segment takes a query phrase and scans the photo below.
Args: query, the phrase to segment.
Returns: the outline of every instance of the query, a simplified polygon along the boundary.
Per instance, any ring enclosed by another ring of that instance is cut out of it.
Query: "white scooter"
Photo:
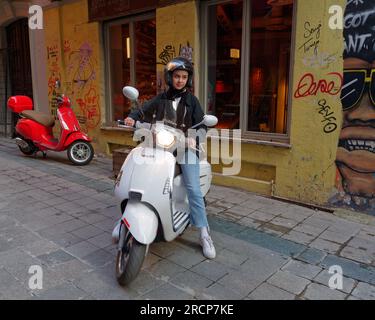
[[[118,282],[122,285],[126,285],[136,278],[140,270],[150,244],[155,241],[171,241],[183,233],[190,223],[190,213],[188,200],[181,170],[172,151],[177,142],[186,139],[182,132],[169,126],[157,125],[135,122],[138,129],[133,136],[137,136],[137,132],[141,132],[140,136],[145,137],[148,131],[154,142],[150,144],[143,143],[132,150],[127,157],[117,177],[115,188],[115,196],[119,201],[122,215],[120,227],[118,229],[119,234],[118,249],[116,261],[116,275]],[[200,183],[203,197],[209,190],[212,178],[211,165],[205,160],[200,160]],[[137,89],[128,86],[123,89],[124,96],[137,103],[139,93]],[[195,126],[204,124],[208,127],[216,126],[218,120],[215,116],[205,115],[203,121]],[[145,133],[142,128],[149,128]]]

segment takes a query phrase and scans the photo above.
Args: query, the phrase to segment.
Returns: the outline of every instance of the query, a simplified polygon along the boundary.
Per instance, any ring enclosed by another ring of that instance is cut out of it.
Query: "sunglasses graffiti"
[[[344,72],[344,80],[341,95],[341,100],[343,111],[343,124],[339,140],[339,144],[336,159],[336,164],[341,177],[341,194],[345,203],[353,207],[365,209],[371,209],[372,205],[372,199],[375,195],[375,69],[346,69]],[[359,64],[364,63],[359,58],[357,62]]]
[[[336,185],[338,192],[329,200],[334,205],[345,206],[372,214],[375,214],[375,28],[375,8],[372,1],[348,1],[345,11],[343,36],[345,40],[343,56],[344,60],[343,83],[340,95],[343,113],[343,120],[336,157],[337,175]],[[349,23],[354,16],[360,23]]]
[[[364,93],[368,92],[371,102],[375,107],[375,69],[348,69],[344,71],[344,77],[342,89],[340,98],[342,105],[344,111],[352,108],[358,105],[358,103],[361,99]]]

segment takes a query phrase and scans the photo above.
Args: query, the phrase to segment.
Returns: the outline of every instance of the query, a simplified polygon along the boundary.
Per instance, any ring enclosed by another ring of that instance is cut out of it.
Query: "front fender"
[[[153,242],[156,237],[158,226],[158,220],[155,212],[151,209],[145,204],[138,201],[129,200],[125,208],[122,218],[123,221],[129,230],[136,240],[142,244],[148,245]]]
[[[69,146],[72,143],[77,140],[83,140],[89,142],[91,142],[91,139],[85,134],[81,132],[74,132],[70,134],[65,141],[64,146],[65,148]]]

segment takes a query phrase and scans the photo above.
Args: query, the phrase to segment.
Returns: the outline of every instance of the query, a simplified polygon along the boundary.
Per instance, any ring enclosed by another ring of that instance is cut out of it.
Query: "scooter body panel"
[[[158,149],[138,147],[130,152],[120,171],[118,179],[115,188],[115,195],[121,202],[125,199],[132,199],[132,195],[136,195],[142,199],[138,200],[147,203],[155,209],[155,215],[159,215],[164,233],[164,237],[166,241],[170,241],[176,238],[182,231],[189,221],[189,217],[188,206],[185,206],[186,215],[187,219],[183,220],[183,223],[179,222],[178,229],[174,225],[173,216],[178,213],[172,207],[173,181],[176,160],[172,154]]]
[[[52,133],[52,128],[44,126],[35,121],[31,119],[21,118],[17,123],[15,128],[17,133],[26,139],[33,141],[34,144],[39,147],[41,144],[48,143],[53,147],[56,146],[56,142],[54,142],[53,131]]]
[[[200,183],[202,195],[205,196],[208,192],[210,188],[212,179],[212,175],[211,166],[207,161],[208,160],[201,160],[200,163]]]
[[[123,214],[122,219],[125,224],[131,233],[137,241],[143,244],[147,245],[153,242],[156,236],[158,227],[158,220],[156,216],[154,211],[145,204],[141,202],[133,200],[129,200],[127,204],[126,208]]]
[[[135,164],[133,160],[131,160],[132,156],[132,153],[136,152],[137,147],[136,149],[135,147],[128,155],[125,160],[117,176],[115,184],[114,193],[115,197],[119,200],[119,207],[121,211],[121,204],[125,199],[129,199],[129,193],[130,185],[132,178],[132,174],[134,170],[134,166]]]
[[[117,178],[114,192],[120,203],[126,199],[134,200],[149,204],[154,211],[155,216],[159,215],[166,241],[171,241],[177,237],[186,227],[190,220],[190,211],[186,188],[184,183],[182,174],[174,177],[176,162],[175,157],[170,153],[162,150],[150,148],[138,147],[132,150],[127,157],[123,165]],[[200,162],[200,184],[203,197],[207,194],[212,180],[211,166],[205,159]]]
[[[91,142],[91,139],[85,134],[81,132],[72,132],[66,139],[64,145],[64,149],[68,148],[70,144],[77,140],[82,140],[86,141]]]
[[[60,122],[62,130],[64,130],[68,132],[68,133],[72,132],[76,132],[81,130],[79,123],[74,112],[70,107],[63,106],[57,109],[57,115]]]

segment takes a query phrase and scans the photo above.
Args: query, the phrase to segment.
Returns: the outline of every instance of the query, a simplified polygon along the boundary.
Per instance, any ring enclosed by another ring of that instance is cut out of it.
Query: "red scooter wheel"
[[[38,150],[35,146],[31,141],[25,141],[28,145],[27,147],[23,147],[19,145],[18,146],[21,152],[26,155],[32,155]]]
[[[78,166],[86,165],[91,161],[94,155],[94,150],[92,146],[89,142],[82,140],[77,140],[72,143],[69,147],[67,151],[67,154],[70,161],[75,165],[80,165]]]

